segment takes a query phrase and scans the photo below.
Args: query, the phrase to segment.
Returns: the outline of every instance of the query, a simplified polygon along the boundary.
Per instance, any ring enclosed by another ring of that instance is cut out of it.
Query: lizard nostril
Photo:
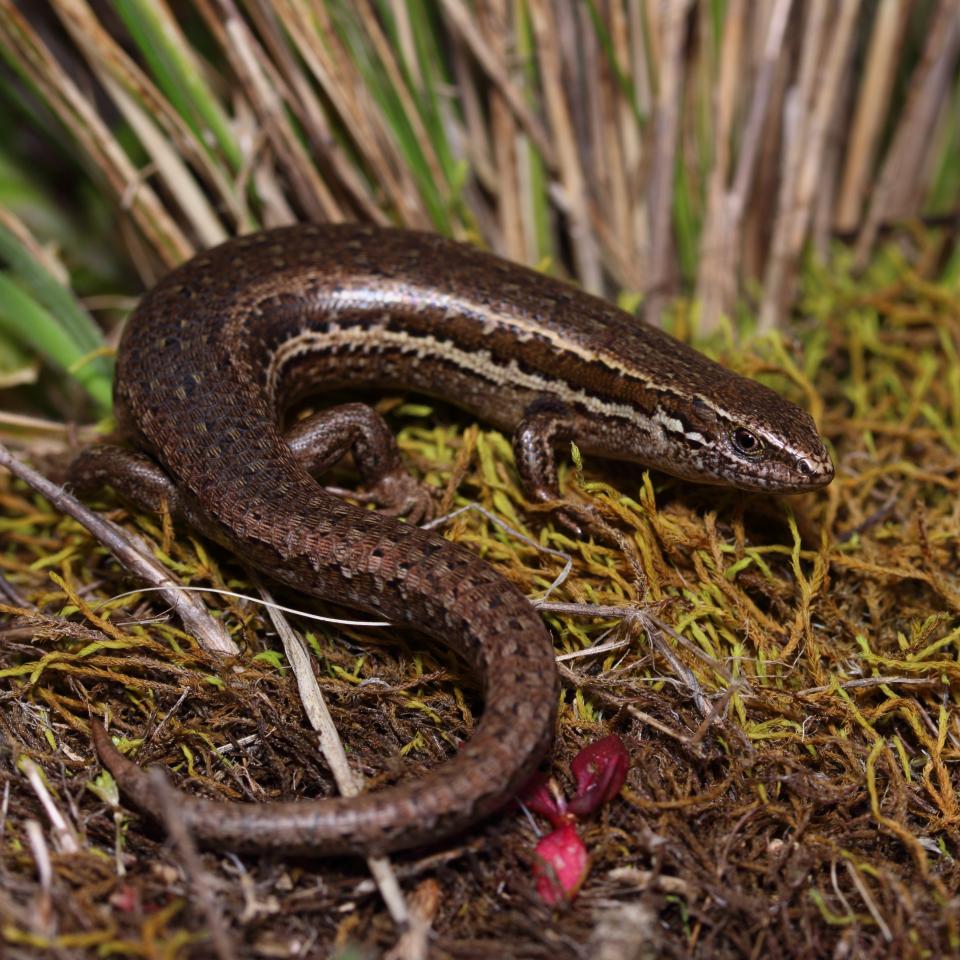
[[[812,477],[815,472],[812,462],[809,459],[799,458],[796,464],[798,471],[806,477]]]

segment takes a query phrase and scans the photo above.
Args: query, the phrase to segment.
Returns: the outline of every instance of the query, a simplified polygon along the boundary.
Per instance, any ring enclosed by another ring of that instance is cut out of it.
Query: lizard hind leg
[[[113,444],[95,444],[83,450],[71,464],[68,473],[68,483],[79,496],[86,498],[96,496],[107,486],[112,487],[119,497],[136,510],[147,513],[161,513],[165,506],[173,517],[184,516],[182,500],[173,482],[156,462],[144,453]]]
[[[352,453],[366,491],[360,494],[338,488],[328,488],[329,492],[377,504],[386,515],[403,516],[411,523],[418,524],[433,517],[434,506],[430,491],[413,477],[403,464],[395,438],[383,417],[372,408],[363,403],[347,403],[322,410],[294,424],[284,435],[296,459],[315,478],[330,468],[348,453]]]

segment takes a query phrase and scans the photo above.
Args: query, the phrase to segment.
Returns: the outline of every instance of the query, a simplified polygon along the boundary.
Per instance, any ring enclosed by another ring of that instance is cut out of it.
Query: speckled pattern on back
[[[171,273],[146,296],[128,323],[119,349],[116,396],[119,420],[134,444],[157,458],[204,529],[256,567],[293,587],[415,627],[461,652],[483,677],[486,707],[476,731],[456,756],[420,780],[351,799],[254,805],[216,803],[184,797],[180,811],[200,841],[241,850],[278,850],[305,853],[378,852],[423,843],[461,829],[504,803],[536,766],[553,737],[558,690],[550,635],[522,593],[481,560],[440,537],[347,504],[326,494],[293,458],[277,427],[285,406],[295,397],[341,385],[401,386],[443,396],[504,429],[513,429],[531,403],[550,396],[571,412],[578,444],[588,452],[647,463],[680,476],[756,489],[799,490],[829,482],[833,467],[810,417],[772,391],[716,365],[693,350],[595,297],[480,251],[436,236],[356,225],[301,225],[242,237],[210,250]],[[101,731],[97,739],[108,764],[139,806],[153,808],[148,777],[114,751]],[[759,439],[762,457],[745,457],[730,437],[740,428]]]

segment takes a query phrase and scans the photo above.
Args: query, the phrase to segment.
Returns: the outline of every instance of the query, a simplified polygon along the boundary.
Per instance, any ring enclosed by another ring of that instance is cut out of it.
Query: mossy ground
[[[432,918],[434,957],[711,957],[942,956],[960,954],[958,759],[960,672],[960,300],[888,251],[862,279],[848,275],[839,256],[830,272],[809,274],[801,312],[808,318],[803,345],[755,340],[745,352],[720,349],[723,361],[774,384],[814,412],[831,444],[839,472],[828,490],[781,500],[690,486],[634,468],[591,461],[566,475],[571,495],[591,497],[625,533],[634,551],[572,540],[522,500],[507,441],[447,410],[424,411],[414,397],[391,412],[413,466],[445,493],[444,507],[474,501],[551,548],[571,554],[574,570],[550,600],[633,608],[625,620],[546,615],[562,655],[563,701],[552,769],[560,779],[583,743],[616,730],[633,760],[625,790],[585,831],[593,869],[576,903],[555,911],[539,903],[529,874],[535,831],[520,811],[510,810],[436,850],[394,858],[402,885]],[[0,934],[9,956],[208,956],[208,919],[196,890],[206,888],[234,932],[236,956],[371,955],[396,942],[396,932],[361,862],[269,860],[210,853],[186,868],[161,832],[125,807],[111,805],[87,733],[88,712],[109,715],[140,761],[160,763],[190,792],[233,799],[318,796],[332,789],[273,634],[258,607],[209,597],[244,652],[234,664],[212,660],[148,596],[103,602],[135,585],[87,533],[6,475],[0,475],[0,571],[29,608],[0,607],[3,768]],[[375,788],[441,761],[468,732],[480,704],[474,682],[453,657],[396,632],[321,629],[309,634],[316,670],[353,763]],[[115,520],[150,536],[171,568],[191,585],[251,589],[239,562],[183,530],[105,502]],[[559,574],[563,561],[512,538],[474,511],[454,520],[448,534],[474,548],[535,597]],[[57,832],[27,776],[33,762],[66,828]]]

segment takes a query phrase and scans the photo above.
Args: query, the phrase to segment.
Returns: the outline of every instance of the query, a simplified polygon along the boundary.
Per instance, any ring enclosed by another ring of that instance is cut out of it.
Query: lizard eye
[[[763,455],[764,449],[764,445],[760,438],[750,431],[741,427],[735,429],[731,435],[731,440],[735,449],[743,456],[749,459],[756,459]]]

